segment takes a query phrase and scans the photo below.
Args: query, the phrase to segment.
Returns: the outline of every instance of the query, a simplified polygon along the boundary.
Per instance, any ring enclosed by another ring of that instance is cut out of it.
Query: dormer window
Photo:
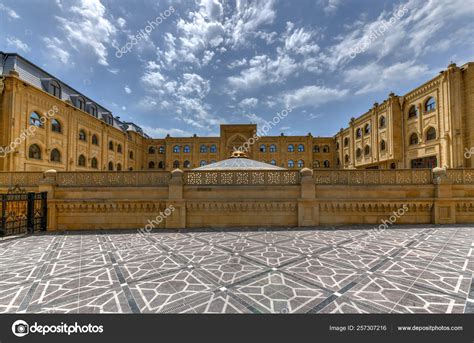
[[[95,117],[99,116],[98,115],[98,111],[96,106],[95,105],[91,105],[90,108],[90,114],[94,116]]]
[[[80,110],[84,111],[85,109],[85,100],[82,98],[78,98],[77,101],[77,106]]]
[[[55,81],[51,81],[50,84],[50,93],[54,96],[60,99],[61,99],[61,89],[59,83]]]

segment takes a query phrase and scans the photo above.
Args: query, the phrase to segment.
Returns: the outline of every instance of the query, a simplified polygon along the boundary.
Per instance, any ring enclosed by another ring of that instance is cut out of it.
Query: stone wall
[[[474,223],[474,169],[396,170],[351,170],[313,171],[306,168],[300,171],[224,171],[184,172],[178,169],[171,172],[116,172],[108,173],[86,172],[64,172],[48,171],[43,174],[31,173],[0,173],[0,190],[4,191],[15,182],[32,190],[48,191],[48,211],[49,230],[142,228],[146,227],[169,228],[284,226],[294,227],[327,225],[367,224],[380,225],[383,221],[398,224],[432,223],[439,224]]]

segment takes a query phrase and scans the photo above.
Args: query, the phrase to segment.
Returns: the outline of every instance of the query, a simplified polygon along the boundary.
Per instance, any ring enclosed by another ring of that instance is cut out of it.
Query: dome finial
[[[247,158],[247,156],[244,151],[239,150],[235,150],[231,153],[230,158]]]

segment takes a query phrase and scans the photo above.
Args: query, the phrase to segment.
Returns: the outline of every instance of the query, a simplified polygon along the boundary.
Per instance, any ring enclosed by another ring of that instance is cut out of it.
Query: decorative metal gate
[[[7,194],[1,194],[0,212],[1,214],[0,237],[27,233],[32,233],[36,231],[45,231],[47,228],[47,192],[36,193],[34,192],[28,192],[16,186],[9,190]]]

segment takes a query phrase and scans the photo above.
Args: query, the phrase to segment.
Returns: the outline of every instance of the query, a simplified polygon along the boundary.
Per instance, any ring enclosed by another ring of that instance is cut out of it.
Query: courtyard
[[[474,313],[473,254],[474,228],[469,226],[410,225],[393,227],[376,233],[373,226],[357,226],[336,228],[208,230],[153,231],[143,236],[137,236],[137,231],[82,231],[48,233],[4,239],[0,244],[0,312],[25,313]]]

